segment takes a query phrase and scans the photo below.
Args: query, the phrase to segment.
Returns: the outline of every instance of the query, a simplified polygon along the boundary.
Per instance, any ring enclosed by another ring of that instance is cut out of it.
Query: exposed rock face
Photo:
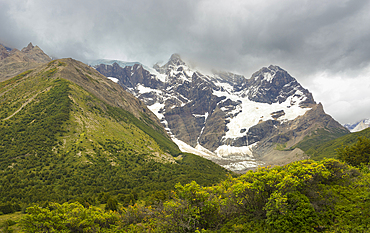
[[[0,60],[2,60],[9,56],[9,52],[4,46],[0,44]]]
[[[151,74],[150,75],[149,71],[145,70],[142,65],[138,64],[131,66],[127,66],[123,68],[116,63],[113,63],[113,65],[109,65],[101,64],[95,67],[99,72],[108,77],[113,77],[118,78],[121,85],[127,89],[135,88],[138,84],[142,84],[146,87],[155,88],[153,89],[161,88],[161,84],[163,87],[163,83],[153,77],[155,76]]]
[[[270,153],[277,144],[286,144],[286,149],[303,140],[304,136],[308,134],[313,130],[319,128],[347,130],[325,113],[321,105],[315,103],[311,93],[300,85],[298,81],[278,66],[265,67],[255,73],[248,79],[243,76],[225,72],[214,73],[214,75],[204,75],[186,65],[179,55],[174,54],[164,66],[154,65],[155,71],[148,69],[141,65],[119,67],[118,64],[108,65],[103,64],[96,66],[97,70],[106,76],[119,79],[119,83],[144,102],[157,116],[165,126],[169,134],[179,143],[185,143],[198,150],[199,154],[228,168],[241,171],[268,162],[263,160],[266,153]]]
[[[0,81],[3,81],[18,74],[27,70],[32,69],[38,66],[47,62],[51,61],[51,58],[47,55],[37,46],[33,46],[30,42],[29,45],[20,51],[16,49],[13,49],[9,52],[4,46],[0,45]]]
[[[289,96],[298,97],[300,101],[304,98],[306,99],[298,102],[302,107],[306,107],[311,104],[315,104],[311,93],[300,85],[295,78],[291,77],[286,71],[277,66],[272,65],[267,68],[265,67],[258,71],[253,74],[251,78],[247,84],[249,91],[247,95],[249,99],[253,101],[272,104],[273,103],[281,103],[286,101]]]

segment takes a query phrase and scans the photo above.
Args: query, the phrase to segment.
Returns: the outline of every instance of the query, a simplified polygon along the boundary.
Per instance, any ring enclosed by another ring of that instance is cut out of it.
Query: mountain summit
[[[27,47],[23,48],[20,52],[18,49],[7,50],[4,46],[0,44],[0,82],[12,77],[27,70],[36,68],[36,67],[48,62],[52,59],[47,55],[37,46],[33,46],[30,42]]]
[[[287,71],[284,70],[277,66],[270,65],[268,68],[264,67],[258,71],[254,73],[247,84],[249,87],[248,98],[253,101],[267,103],[271,104],[274,103],[281,103],[286,101],[288,97],[292,96],[299,100],[299,104],[303,107],[307,107],[311,104],[315,104],[312,95],[308,90],[303,88],[297,81],[296,79],[289,75]]]
[[[155,71],[136,66],[120,68],[118,64],[113,66],[102,64],[95,68],[107,77],[113,77],[119,79],[118,83],[144,102],[154,112],[181,150],[195,153],[212,160],[231,170],[240,171],[263,164],[283,164],[298,159],[302,159],[303,151],[299,149],[303,145],[305,140],[314,140],[318,134],[314,136],[318,129],[324,129],[329,134],[335,131],[340,135],[348,133],[346,129],[324,112],[321,104],[317,104],[309,91],[300,85],[298,81],[287,72],[278,66],[263,67],[249,78],[228,72],[219,72],[212,75],[205,75],[198,71],[191,68],[182,60],[178,54],[173,54],[164,66],[154,65]],[[281,149],[275,150],[278,144]]]

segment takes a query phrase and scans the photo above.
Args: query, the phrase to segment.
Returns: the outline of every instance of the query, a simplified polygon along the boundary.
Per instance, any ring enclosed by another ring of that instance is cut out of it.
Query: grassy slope
[[[358,137],[365,137],[370,138],[370,128],[363,130],[362,131],[344,135],[344,136],[328,141],[322,143],[318,143],[312,146],[305,150],[306,153],[310,155],[312,159],[316,160],[320,160],[326,157],[327,158],[335,158],[336,156],[336,150],[344,145],[346,146],[354,143],[357,141]]]
[[[303,150],[303,151],[307,151],[310,148],[317,145],[337,138],[345,135],[349,133],[348,132],[338,128],[319,128],[308,135],[300,142],[298,144],[293,147],[295,148],[299,148]]]
[[[115,196],[119,195],[123,198],[134,190],[138,193],[139,198],[144,198],[157,190],[169,190],[178,182],[186,183],[194,180],[207,186],[219,181],[225,177],[226,171],[217,165],[197,156],[185,154],[180,156],[177,161],[167,152],[174,152],[173,155],[177,155],[176,148],[170,140],[154,130],[128,112],[118,108],[107,105],[74,83],[56,77],[58,66],[38,73],[33,73],[12,79],[6,83],[0,83],[0,130],[1,134],[0,179],[1,202],[26,203],[49,201],[63,202],[79,197],[88,199],[94,203],[99,193],[108,192]],[[4,120],[15,112],[22,107],[20,111],[11,118]]]

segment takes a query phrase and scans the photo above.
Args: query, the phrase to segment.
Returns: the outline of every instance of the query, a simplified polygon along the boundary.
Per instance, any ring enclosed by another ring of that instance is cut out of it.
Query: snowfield
[[[299,116],[303,115],[312,108],[303,108],[299,107],[299,103],[305,99],[305,97],[297,97],[300,95],[292,96],[288,97],[286,101],[280,104],[278,103],[269,104],[267,103],[260,103],[251,101],[246,97],[241,97],[236,93],[231,94],[225,91],[215,91],[214,89],[213,94],[220,97],[226,96],[225,102],[228,98],[233,101],[241,101],[242,103],[234,108],[232,111],[228,112],[229,115],[228,119],[230,122],[226,125],[229,129],[223,139],[229,139],[227,138],[235,139],[244,136],[249,129],[261,121],[273,120],[271,113],[283,110],[285,114],[277,119],[282,122],[286,121],[293,120]],[[220,109],[227,112],[228,108],[224,107]],[[240,129],[245,129],[243,133],[241,133]],[[297,92],[301,92],[298,89]]]
[[[227,145],[223,145],[217,148],[215,152],[218,155],[216,156],[223,157],[232,155],[236,156],[235,155],[244,157],[248,157],[253,158],[252,148],[255,146],[256,146],[257,143],[247,146],[237,147]]]

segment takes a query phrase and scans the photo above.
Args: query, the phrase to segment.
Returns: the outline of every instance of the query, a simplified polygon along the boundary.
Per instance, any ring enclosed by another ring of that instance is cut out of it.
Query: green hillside
[[[177,182],[186,183],[195,180],[204,185],[211,185],[225,178],[228,171],[211,162],[192,154],[181,154],[178,148],[165,133],[163,127],[158,124],[150,111],[140,105],[140,102],[124,92],[120,86],[95,73],[93,69],[71,59],[65,59],[58,61],[53,61],[41,68],[23,73],[0,84],[0,206],[11,205],[14,210],[33,203],[44,203],[49,201],[62,202],[79,199],[92,204],[105,203],[110,196],[125,205],[141,199],[151,200],[158,198],[160,192],[172,189]],[[94,87],[102,92],[91,93]]]
[[[325,140],[321,141],[316,141],[316,143],[312,144],[308,145],[310,146],[301,147],[298,145],[297,147],[301,148],[306,154],[310,155],[311,158],[315,160],[320,160],[324,158],[336,158],[337,155],[336,150],[344,145],[345,146],[351,145],[355,143],[359,137],[363,137],[370,138],[370,128],[357,132],[348,134],[332,140],[327,141]]]

